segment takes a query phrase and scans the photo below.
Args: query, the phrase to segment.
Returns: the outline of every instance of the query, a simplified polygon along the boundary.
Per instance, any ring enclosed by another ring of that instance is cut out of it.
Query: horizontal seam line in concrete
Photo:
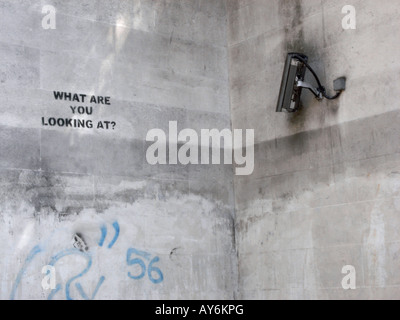
[[[136,176],[121,175],[105,174],[97,175],[99,174],[85,173],[74,172],[62,171],[55,171],[39,169],[33,169],[10,167],[0,167],[0,172],[9,171],[15,172],[20,171],[39,173],[50,174],[54,174],[72,176],[83,177],[104,178],[102,177],[111,178],[116,178],[127,179],[127,182],[133,182],[131,183],[138,182],[150,181],[173,182],[178,182],[193,183],[201,181],[205,181],[209,182],[215,180],[220,181],[220,179],[216,178],[205,179],[201,178],[197,179],[193,178],[160,178],[154,177],[140,176],[134,177]]]
[[[184,77],[191,78],[219,83],[219,84],[223,84],[227,82],[227,78],[216,78],[199,74],[192,75],[192,74],[178,72],[174,71],[174,75],[176,75]],[[81,53],[74,51],[58,51],[46,49],[33,49],[39,51],[40,53],[63,54],[70,55],[78,58],[83,57]],[[144,69],[151,70],[157,70],[169,72],[170,70],[163,68],[156,67],[149,65],[145,65]],[[121,62],[123,61],[115,61],[114,64],[126,66],[128,64],[134,66],[141,65],[138,63],[133,63],[129,61]],[[105,59],[98,57],[89,57],[85,56],[86,60],[85,61],[93,60],[101,62],[104,62]],[[5,43],[6,45],[14,46],[13,44]],[[20,47],[29,48],[29,47],[19,45]],[[175,84],[177,82],[171,81],[171,83]],[[4,43],[1,40],[0,43]],[[195,86],[198,87],[200,86]],[[42,89],[45,90],[47,89]]]
[[[99,20],[87,18],[85,17],[68,14],[64,12],[57,12],[57,15],[60,15],[74,18],[78,20],[82,20],[101,24],[108,26],[122,28],[148,34],[153,34],[165,37],[167,36],[167,34],[153,30],[148,31],[148,30],[139,29],[122,24],[115,24],[110,22]],[[173,38],[182,41],[191,42],[195,44],[204,44],[212,47],[219,48],[228,48],[224,45],[219,45],[215,42],[211,41],[196,41],[192,39],[179,37],[178,37]]]
[[[245,42],[251,41],[263,36],[267,36],[269,35],[273,36],[275,33],[276,32],[281,30],[284,31],[284,28],[280,27],[276,27],[269,30],[263,32],[250,37],[242,40],[238,42],[233,43],[228,45],[228,53],[230,53],[230,49],[232,49],[241,45],[245,45]]]
[[[13,47],[17,47],[29,49],[37,51],[40,53],[57,53],[66,54],[77,57],[81,57],[82,53],[75,51],[69,50],[65,50],[57,51],[39,47],[39,48],[22,44],[14,44],[9,42],[1,41],[0,39],[0,44]],[[190,77],[218,82],[218,83],[222,83],[227,82],[228,78],[223,78],[207,76],[199,74],[193,75],[174,71],[174,74],[182,76]],[[85,55],[85,58],[92,60],[104,62],[103,58],[96,56],[89,56]],[[155,67],[148,65],[145,68],[155,70],[170,71],[168,69]],[[129,60],[124,63],[121,61],[117,61],[114,63],[120,64],[124,64],[124,65],[128,63],[132,65],[138,65],[138,63],[131,63]],[[46,90],[45,88],[41,90]]]
[[[290,26],[292,27],[290,22],[284,24],[284,26],[280,25],[273,28],[253,35],[249,37],[243,39],[239,41],[231,42],[233,43],[228,43],[228,49],[239,45],[249,40],[253,40],[258,37],[269,34],[270,33],[278,31],[285,31],[286,26]],[[316,13],[306,15],[302,17],[305,20],[312,17],[320,15],[325,15],[324,11],[320,11],[322,12],[314,12]],[[338,8],[342,8],[344,6],[342,5],[334,5],[326,8],[326,10],[331,11]],[[344,16],[339,9],[338,14],[340,17],[344,17]],[[331,47],[329,45],[325,46],[326,45],[322,45],[323,49]],[[249,6],[251,6],[251,4],[247,4],[247,5],[242,6],[243,8]],[[303,24],[303,22],[296,25],[299,26]],[[321,7],[321,8],[324,6],[322,2]],[[371,27],[373,27],[372,24]]]
[[[387,201],[397,199],[395,200],[400,199],[400,196],[394,196],[390,197],[386,197],[376,198],[372,200],[366,200],[350,202],[346,202],[329,205],[315,207],[309,206],[299,207],[299,208],[295,210],[279,211],[279,214],[292,214],[296,213],[310,210],[311,211],[318,209],[328,208],[333,207],[337,207],[353,205],[361,204],[366,203],[372,203],[382,201]],[[275,213],[272,211],[263,211],[263,215],[258,217],[262,218],[262,216],[274,215]],[[242,216],[244,218],[238,218],[239,220],[242,219],[244,220],[250,218],[254,217],[256,216],[248,215]],[[280,197],[279,199],[273,200],[271,201],[279,201],[283,200]],[[240,210],[238,210],[243,212],[251,209],[247,208],[249,209]],[[307,213],[310,214],[312,213]]]
[[[312,168],[308,169],[304,169],[292,171],[289,171],[271,175],[267,175],[259,177],[252,179],[255,181],[262,181],[262,180],[281,176],[294,174],[297,173],[302,173],[310,171],[314,171],[316,169],[323,169],[328,168],[332,169],[332,173],[334,177],[335,174],[334,169],[341,165],[348,163],[354,163],[362,161],[374,160],[377,159],[382,158],[393,155],[400,155],[399,151],[393,153],[387,153],[380,155],[365,158],[361,158],[353,160],[345,160],[328,165],[324,166],[316,166]],[[249,176],[245,177],[239,177],[236,179],[240,180],[248,182],[247,181],[251,178],[248,178],[252,176]],[[241,183],[241,181],[237,181],[236,183]]]
[[[304,247],[292,248],[286,248],[282,249],[282,248],[278,249],[262,250],[255,252],[254,251],[249,253],[242,253],[240,254],[244,256],[249,255],[255,255],[272,253],[276,253],[281,254],[286,252],[297,251],[307,251],[314,250],[342,248],[352,247],[353,248],[358,248],[362,249],[366,247],[368,247],[368,245],[364,243],[350,243],[346,244],[333,245],[323,246]],[[390,241],[384,242],[385,245],[396,244],[400,245],[400,240],[396,240],[398,241]]]
[[[271,291],[278,292],[287,290],[292,289],[304,289],[305,291],[310,290],[322,290],[326,291],[335,290],[341,289],[339,290],[346,291],[341,287],[329,287],[331,286],[324,287],[316,285],[315,286],[309,285],[311,286],[289,286],[291,285],[283,287],[275,288],[244,289],[243,291],[246,292],[266,292]],[[390,285],[378,286],[374,285],[368,286],[370,285],[357,285],[355,290],[348,290],[351,292],[357,292],[358,289],[375,289],[396,288],[400,288],[400,285]]]
[[[293,28],[290,21],[286,23],[277,25],[270,29],[255,34],[251,36],[238,41],[233,42],[228,44],[228,49],[244,44],[245,42],[253,40],[259,37],[261,37],[265,35],[271,34],[271,36],[276,32],[284,31],[282,32],[284,32],[287,27]],[[317,13],[306,15],[303,17],[305,20],[311,18],[315,16],[321,15],[322,18],[322,14],[317,12]],[[298,24],[295,27],[299,26],[303,24],[303,22]]]

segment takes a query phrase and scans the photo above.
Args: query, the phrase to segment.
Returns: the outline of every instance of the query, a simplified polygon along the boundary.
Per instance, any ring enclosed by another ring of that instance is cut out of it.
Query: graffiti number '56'
[[[141,271],[138,275],[134,275],[130,272],[128,272],[128,276],[132,279],[138,280],[143,278],[146,274],[147,269],[147,274],[149,279],[155,284],[157,284],[163,281],[163,275],[160,269],[153,265],[160,260],[158,256],[151,259],[151,254],[147,252],[141,251],[133,248],[127,249],[127,262],[128,266],[138,265]],[[147,268],[144,260],[149,261]],[[138,258],[131,258],[135,255],[144,259]],[[154,273],[157,277],[152,277]]]

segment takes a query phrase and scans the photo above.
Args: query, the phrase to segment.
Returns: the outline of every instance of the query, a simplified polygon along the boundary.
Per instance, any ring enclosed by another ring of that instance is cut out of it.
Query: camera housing
[[[280,90],[276,112],[281,112],[285,111],[289,112],[293,112],[297,111],[300,107],[300,98],[302,91],[302,87],[298,87],[297,84],[298,81],[304,81],[305,74],[306,70],[306,66],[303,62],[295,57],[300,56],[306,61],[308,61],[308,57],[302,54],[296,53],[289,53],[286,60],[282,78]]]

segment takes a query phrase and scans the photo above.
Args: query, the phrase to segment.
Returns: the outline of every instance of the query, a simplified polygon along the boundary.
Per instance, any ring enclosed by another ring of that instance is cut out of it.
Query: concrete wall
[[[234,247],[234,214],[233,175],[231,166],[192,166],[174,165],[152,166],[147,163],[145,137],[149,129],[162,128],[168,133],[168,121],[178,121],[178,128],[230,128],[226,9],[224,1],[206,0],[183,1],[51,0],[0,0],[0,225],[0,271],[0,299],[80,299],[87,298],[110,299],[232,299],[237,286]],[[108,130],[42,126],[42,117],[86,118],[96,123],[101,120],[114,121],[116,125]],[[53,90],[92,95],[110,96],[111,105],[101,105],[54,100]],[[56,268],[56,291],[42,289],[42,267],[51,264]],[[43,5],[53,5],[56,10],[56,30],[46,30],[42,27]],[[94,107],[91,115],[73,115],[69,105]]]
[[[250,177],[235,177],[236,221],[236,242],[239,258],[239,297],[267,299],[381,299],[398,299],[400,295],[400,203],[399,199],[400,137],[399,77],[400,63],[395,55],[399,50],[399,30],[400,4],[396,1],[362,1],[298,0],[292,1],[272,0],[227,1],[229,16],[230,93],[233,128],[255,128],[255,172]],[[332,81],[339,76],[347,76],[347,91],[337,100],[318,103],[308,91],[301,96],[305,108],[296,114],[275,113],[276,105],[285,57],[288,51],[304,52],[328,89],[332,89]],[[343,30],[342,25],[342,8],[345,4],[356,7],[357,30]],[[345,265],[353,265],[356,270],[356,290],[343,290],[341,282],[345,275],[340,272]]]
[[[400,65],[394,54],[398,51],[400,6],[394,1],[375,2],[371,1],[281,0],[125,0],[0,0],[0,226],[0,299],[206,299],[257,298],[261,299],[400,298],[400,206],[399,197],[400,148],[398,72]],[[149,129],[158,128],[168,131],[168,121],[178,121],[178,129],[228,128],[255,129],[255,170],[251,176],[235,177],[231,166],[189,165],[148,165],[145,156],[149,143],[144,140]],[[333,79],[343,75],[348,78],[348,88],[339,100],[318,102],[308,93],[303,94],[304,109],[295,114],[276,114],[275,108],[285,56],[288,51],[305,52],[329,90]],[[92,115],[73,115],[69,105],[82,105],[54,99],[53,90],[110,97],[111,105],[83,104],[94,108]],[[115,127],[111,129],[50,127],[42,125],[42,117],[81,118],[94,121],[115,121]],[[342,7],[349,4],[357,9],[357,30],[342,30]],[[56,268],[56,291],[42,289],[42,267],[51,264]],[[357,290],[343,290],[341,283],[345,264],[356,268]],[[42,29],[43,5],[53,5],[56,9],[56,30]]]

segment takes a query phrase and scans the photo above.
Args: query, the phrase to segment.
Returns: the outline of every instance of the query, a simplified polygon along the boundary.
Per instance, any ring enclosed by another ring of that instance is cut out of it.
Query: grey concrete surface
[[[0,0],[0,226],[0,299],[398,299],[400,295],[400,244],[399,193],[400,152],[398,63],[400,5],[395,1],[265,0]],[[147,132],[156,127],[168,132],[169,121],[177,121],[178,129],[255,129],[255,168],[251,176],[236,176],[233,165],[150,165],[144,156],[151,142],[145,141]],[[285,57],[288,51],[304,52],[328,89],[332,89],[332,81],[339,76],[347,76],[347,88],[339,100],[318,102],[306,91],[302,96],[303,109],[295,114],[274,113]],[[41,117],[91,120],[95,126],[100,121],[115,121],[114,129],[52,127],[43,125]],[[54,100],[54,91],[111,97],[111,105]],[[342,29],[342,7],[349,4],[356,8],[357,27],[354,31]],[[42,288],[42,267],[49,264],[56,268],[57,288],[53,291]],[[356,271],[356,290],[344,290],[341,285],[344,265],[353,265]],[[43,5],[53,5],[56,10],[56,30],[43,30]],[[81,115],[72,113],[70,106],[91,106],[94,113]]]
[[[1,252],[0,273],[1,299],[76,299],[233,299],[237,290],[237,269],[234,241],[234,203],[232,166],[193,167],[180,165],[150,166],[145,159],[146,135],[150,129],[159,128],[168,132],[169,121],[177,121],[179,130],[186,128],[230,128],[227,35],[227,13],[224,1],[82,1],[0,0],[0,111],[0,190]],[[114,130],[106,130],[42,126],[42,117],[85,119],[96,123],[104,120],[117,122]],[[53,91],[59,91],[111,97],[111,105],[54,100]],[[42,267],[53,262],[56,270],[57,291],[42,289]],[[56,30],[42,29],[43,5],[53,5],[56,10]],[[71,106],[92,106],[92,115],[72,114]],[[75,249],[77,234],[81,238],[88,251]],[[76,289],[79,282],[84,292]]]
[[[236,234],[239,268],[239,298],[248,299],[399,299],[400,293],[397,263],[400,239],[396,231],[399,227],[398,191],[399,139],[398,71],[400,64],[393,54],[397,49],[399,4],[389,0],[378,3],[371,1],[273,1],[251,0],[247,1],[228,1],[230,89],[233,128],[255,128],[255,172],[249,177],[235,177]],[[277,99],[285,56],[288,51],[304,52],[328,89],[332,89],[332,81],[339,76],[347,76],[347,88],[339,100],[318,102],[306,91],[302,96],[303,109],[295,114],[275,113]],[[355,6],[357,23],[355,30],[343,30],[342,25],[342,7],[349,4]],[[356,270],[356,290],[343,290],[341,283],[344,276],[341,272],[344,265],[353,265]]]

